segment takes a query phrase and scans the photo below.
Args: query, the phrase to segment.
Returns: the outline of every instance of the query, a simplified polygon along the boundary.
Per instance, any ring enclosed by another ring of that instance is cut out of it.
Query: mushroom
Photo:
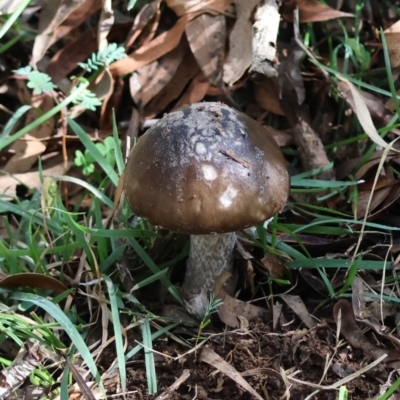
[[[233,269],[234,251],[236,240],[235,231],[249,227],[269,219],[284,207],[289,193],[289,177],[285,160],[278,145],[263,127],[249,117],[221,103],[205,102],[186,106],[163,117],[143,135],[133,149],[126,166],[124,189],[127,200],[135,214],[146,219],[151,223],[175,232],[190,234],[190,249],[184,281],[182,288],[192,310],[200,316],[204,315],[216,277],[222,273]]]

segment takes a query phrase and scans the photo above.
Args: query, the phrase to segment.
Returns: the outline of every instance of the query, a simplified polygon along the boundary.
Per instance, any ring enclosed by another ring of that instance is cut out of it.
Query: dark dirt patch
[[[327,359],[331,360],[335,350],[335,333],[326,326],[321,326],[311,330],[299,330],[281,334],[272,333],[268,325],[258,323],[252,325],[248,332],[229,332],[212,338],[205,345],[212,349],[244,376],[246,380],[263,398],[278,399],[282,397],[287,389],[281,374],[294,376],[297,380],[327,386],[341,380],[340,371],[346,370],[350,374],[369,364],[370,360],[364,360],[362,352],[353,350],[345,344],[339,347],[330,364],[324,379],[322,379]],[[128,368],[128,393],[125,399],[154,399],[177,380],[186,368],[190,371],[190,376],[177,390],[166,398],[173,400],[214,399],[250,400],[255,398],[235,382],[211,366],[198,360],[198,355],[189,354],[176,360],[158,355],[156,357],[156,367],[159,392],[154,396],[148,395],[144,362],[141,355]],[[353,400],[373,398],[379,391],[379,385],[386,381],[389,371],[379,365],[369,373],[346,384]],[[170,339],[154,342],[155,350],[173,357],[182,356],[186,350]],[[304,399],[317,389],[289,379],[288,391],[291,399]],[[312,396],[312,400],[336,400],[337,390],[324,390]]]

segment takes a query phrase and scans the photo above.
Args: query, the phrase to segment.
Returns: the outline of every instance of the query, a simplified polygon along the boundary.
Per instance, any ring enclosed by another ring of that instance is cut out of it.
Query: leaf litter
[[[280,8],[275,1],[183,0],[150,1],[137,7],[134,14],[124,13],[111,1],[80,0],[55,2],[25,10],[27,26],[38,26],[38,32],[31,46],[21,48],[35,70],[49,74],[54,89],[26,75],[26,83],[11,72],[25,65],[13,52],[3,61],[2,106],[11,113],[23,104],[32,107],[6,133],[7,137],[50,110],[67,96],[79,77],[78,62],[93,66],[89,89],[102,107],[88,101],[48,119],[0,152],[2,174],[0,181],[1,194],[14,199],[25,187],[27,199],[38,189],[42,189],[42,208],[51,209],[52,192],[45,184],[66,173],[70,177],[60,185],[66,206],[80,205],[82,211],[96,202],[81,189],[86,179],[77,165],[72,165],[74,150],[83,149],[65,125],[65,112],[89,132],[89,141],[99,144],[112,133],[112,109],[117,112],[122,139],[130,126],[132,142],[155,119],[188,103],[214,99],[235,106],[266,125],[266,133],[274,136],[288,158],[293,181],[303,179],[304,187],[292,191],[291,202],[277,221],[272,222],[270,242],[248,229],[241,237],[236,259],[238,269],[235,275],[216,278],[214,296],[223,303],[200,330],[156,279],[149,291],[136,283],[145,275],[143,262],[134,251],[117,260],[119,274],[130,277],[130,287],[139,303],[131,307],[137,312],[144,306],[154,314],[182,321],[165,335],[151,342],[160,399],[337,398],[337,390],[345,385],[355,399],[376,398],[386,384],[393,381],[392,370],[399,368],[399,346],[396,325],[398,310],[388,299],[397,294],[397,276],[386,285],[381,271],[363,270],[349,283],[348,261],[369,260],[397,266],[400,246],[398,236],[382,228],[388,224],[396,229],[400,226],[397,210],[400,193],[398,178],[398,127],[394,122],[398,100],[390,96],[390,87],[373,91],[374,77],[384,65],[381,40],[371,17],[359,18],[355,9],[339,1],[335,7],[313,0],[284,0]],[[88,254],[79,249],[60,273],[63,263],[48,256],[55,275],[42,277],[34,272],[2,276],[2,288],[26,287],[49,290],[57,294],[67,288],[57,277],[67,275],[66,282],[86,288],[67,300],[68,304],[85,299],[95,309],[96,319],[88,318],[96,327],[88,336],[92,343],[101,343],[96,354],[109,395],[121,395],[119,378],[111,373],[116,355],[109,332],[110,310],[98,283],[100,269],[90,272]],[[158,266],[179,257],[167,278],[179,286],[184,266],[176,237],[165,237],[148,247],[150,257]],[[155,398],[147,394],[145,360],[138,354],[129,361],[126,398]],[[395,77],[399,61],[399,16],[382,18],[390,64]],[[92,380],[70,365],[78,385],[70,386],[70,398],[98,398],[102,395]],[[337,20],[343,24],[365,24],[358,42],[336,43],[334,31]],[[140,325],[124,322],[124,351],[129,352],[142,342]],[[125,43],[125,52],[97,71],[99,56],[112,43]],[[353,71],[366,65],[370,75],[361,85]],[[346,221],[337,226],[321,225],[336,212]],[[20,2],[3,2],[1,13],[15,13]],[[335,190],[331,182],[346,179],[356,184]],[[313,46],[299,45],[299,31],[313,40]],[[308,268],[298,271],[291,269],[291,262],[307,261]],[[343,284],[351,288],[351,301],[341,298]],[[370,58],[361,59],[367,46],[375,50]],[[3,236],[11,229],[9,220],[0,231]],[[328,271],[328,260],[337,264],[336,272]],[[321,264],[317,272],[313,267],[313,256]],[[43,93],[30,94],[33,87],[43,88]],[[37,365],[36,360],[28,365],[29,374]],[[0,122],[3,130],[7,120],[2,114]],[[338,47],[328,55],[327,51],[332,44]],[[331,71],[334,62],[344,67]],[[153,324],[151,333],[162,329]],[[196,346],[190,340],[202,338]],[[321,187],[311,184],[315,178]]]

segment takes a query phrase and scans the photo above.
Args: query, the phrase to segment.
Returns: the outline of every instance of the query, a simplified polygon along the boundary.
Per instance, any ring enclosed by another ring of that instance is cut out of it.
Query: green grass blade
[[[143,326],[143,332],[142,330],[143,340],[143,345],[145,346],[144,350],[145,360],[146,374],[148,387],[148,391],[150,395],[157,393],[157,379],[156,375],[155,366],[154,355],[152,351],[153,347],[152,342],[152,337],[151,333],[150,324],[148,318],[145,318]]]
[[[111,312],[112,322],[114,331],[117,359],[117,365],[118,365],[121,382],[122,392],[126,392],[126,385],[127,381],[126,370],[126,366],[124,353],[124,349],[122,337],[121,324],[119,316],[119,311],[117,302],[116,291],[113,283],[108,276],[102,276],[106,284],[110,300],[111,308]]]
[[[43,309],[53,317],[62,327],[70,339],[85,362],[96,381],[105,395],[105,390],[98,371],[95,361],[94,361],[88,348],[76,328],[69,319],[62,311],[62,310],[46,298],[34,294],[15,291],[10,293],[10,299],[14,299],[14,300],[30,302]]]

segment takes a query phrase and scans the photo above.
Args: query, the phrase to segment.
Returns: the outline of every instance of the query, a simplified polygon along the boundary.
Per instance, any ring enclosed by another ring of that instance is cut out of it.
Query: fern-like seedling
[[[104,66],[109,65],[115,61],[119,60],[126,57],[125,49],[123,47],[119,46],[115,43],[109,43],[107,48],[102,51],[97,52],[92,54],[90,58],[84,63],[78,63],[79,66],[89,72],[95,71]]]
[[[26,66],[12,71],[17,75],[26,76],[28,80],[27,84],[28,88],[33,89],[33,94],[38,95],[44,92],[49,92],[55,89],[56,85],[52,83],[50,76],[45,73],[34,70],[29,66]]]
[[[101,106],[102,102],[97,98],[95,93],[94,93],[88,89],[84,89],[73,101],[74,105],[79,105],[86,109],[90,110],[95,111],[96,107]],[[81,86],[77,86],[72,89],[71,94],[77,91],[80,87]]]

